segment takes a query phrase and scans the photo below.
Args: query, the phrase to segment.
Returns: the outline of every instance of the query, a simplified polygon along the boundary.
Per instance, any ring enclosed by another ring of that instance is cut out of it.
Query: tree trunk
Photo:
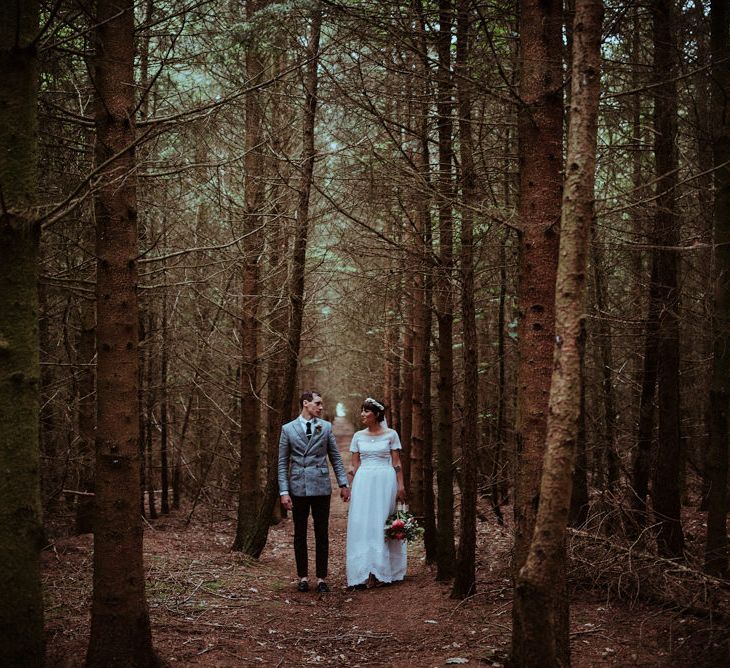
[[[439,263],[436,286],[436,314],[438,329],[438,349],[439,371],[437,386],[438,399],[437,482],[438,487],[437,508],[437,580],[448,580],[454,576],[455,560],[454,535],[453,448],[453,301],[452,288],[453,256],[453,223],[452,202],[453,196],[452,167],[453,159],[452,136],[452,113],[453,105],[450,49],[452,36],[453,11],[452,0],[439,0],[439,28],[437,40],[438,60],[437,91],[439,166],[438,182],[439,200],[438,210],[439,224]]]
[[[580,414],[581,362],[589,244],[593,212],[598,105],[600,81],[600,48],[603,5],[601,0],[577,0],[573,35],[572,84],[565,184],[562,205],[560,251],[556,288],[555,356],[550,393],[547,444],[537,517],[527,560],[518,577],[515,593],[519,602],[521,637],[516,639],[521,645],[516,666],[566,666],[570,664],[568,616],[555,615],[556,604],[567,607],[565,577],[565,539]]]
[[[728,115],[727,96],[730,89],[730,42],[729,33],[730,9],[726,0],[711,0],[712,101],[713,155],[715,198],[713,213],[714,225],[715,284],[713,333],[714,339],[712,376],[710,392],[710,433],[707,477],[709,481],[705,571],[719,577],[726,577],[728,569],[727,514],[728,428],[730,368],[730,119]]]
[[[413,316],[415,311],[413,283],[405,287],[406,296],[404,300],[407,305],[408,314],[405,319],[403,339],[402,382],[402,389],[400,405],[400,436],[403,448],[402,459],[404,484],[408,493],[410,491],[411,455],[413,416],[413,390],[414,366],[413,362],[414,342]],[[416,243],[420,242],[416,238]]]
[[[39,228],[30,217],[29,210],[36,198],[38,129],[37,122],[38,68],[37,46],[33,42],[38,32],[39,12],[38,1],[20,3],[5,0],[0,5],[0,68],[3,84],[0,90],[0,176],[3,200],[0,218],[0,466],[4,480],[0,488],[0,571],[2,575],[2,595],[0,599],[0,665],[40,667],[44,665],[43,605],[40,572],[40,552],[43,546],[39,472],[40,373],[38,327],[38,274]]]
[[[632,486],[631,503],[633,520],[629,530],[629,535],[635,538],[640,534],[647,521],[647,508],[646,504],[651,466],[651,456],[653,436],[657,371],[658,365],[658,344],[657,339],[659,304],[656,277],[656,261],[655,256],[652,260],[649,301],[646,323],[643,370],[639,403],[639,419],[636,449],[632,470]]]
[[[161,309],[160,376],[160,472],[161,494],[161,512],[168,515],[170,510],[169,497],[169,487],[168,436],[169,432],[168,425],[168,393],[167,389],[168,377],[168,347],[171,343],[169,339],[167,286],[163,285]],[[163,246],[167,248],[166,221],[163,217]],[[163,263],[163,283],[166,283],[166,274]]]
[[[144,365],[142,372],[143,381],[146,385],[146,391],[142,393],[145,398],[145,429],[143,442],[144,446],[146,478],[145,476],[149,519],[156,519],[158,515],[156,505],[156,477],[154,473],[154,440],[155,422],[154,418],[155,402],[155,392],[153,380],[154,361],[153,348],[155,325],[151,304],[147,316],[149,337],[147,341],[147,348],[146,353],[142,358]]]
[[[474,165],[471,120],[470,54],[470,12],[471,0],[459,0],[457,11],[457,61],[456,65],[458,100],[463,209],[461,213],[461,286],[462,342],[464,376],[463,399],[464,412],[461,445],[461,496],[460,533],[455,578],[451,596],[462,599],[474,593],[476,584],[476,518],[479,439],[478,423],[479,419],[479,363],[474,291],[474,242],[472,210],[476,203],[476,178]]]
[[[575,464],[572,480],[572,490],[568,522],[570,527],[581,527],[587,521],[590,502],[588,484],[588,465],[586,448],[587,444],[586,423],[586,383],[582,382],[580,388],[580,413],[577,436]],[[582,348],[580,352],[581,362],[580,377],[585,380],[585,343],[586,335],[585,320],[582,324],[583,329],[580,342]]]
[[[262,92],[246,95],[245,108],[245,215],[244,232],[248,235],[243,261],[242,292],[242,313],[240,329],[242,358],[240,381],[241,403],[240,469],[237,529],[232,550],[242,550],[249,540],[248,536],[255,530],[257,511],[261,498],[258,479],[261,444],[260,434],[259,359],[258,353],[260,326],[258,318],[260,291],[259,265],[263,244],[263,235],[259,230],[263,223],[264,190],[263,185],[264,158],[261,146],[264,134]],[[261,48],[254,39],[248,46],[246,53],[246,72],[248,85],[257,85],[263,80],[265,63]],[[246,17],[249,22],[262,6],[262,0],[247,0],[246,5]]]
[[[150,666],[159,665],[152,647],[149,617],[146,603],[142,543],[143,531],[139,512],[138,383],[137,227],[134,142],[134,3],[130,0],[99,0],[97,4],[95,78],[96,161],[102,178],[95,200],[97,228],[97,345],[98,357],[96,461],[96,512],[94,524],[94,567],[91,629],[86,666]]]
[[[602,456],[600,466],[607,472],[606,491],[614,494],[618,492],[619,478],[619,461],[616,449],[616,430],[617,414],[615,406],[613,383],[613,359],[610,327],[607,321],[607,290],[604,284],[604,267],[603,256],[599,249],[594,227],[593,240],[593,260],[592,258],[597,323],[596,331],[599,365],[601,372],[605,430]]]
[[[652,5],[654,52],[654,73],[656,84],[654,91],[654,145],[656,161],[656,192],[655,239],[659,248],[655,249],[657,261],[656,282],[660,307],[657,336],[659,366],[657,377],[658,427],[657,454],[652,483],[652,496],[654,516],[657,527],[657,542],[660,554],[670,559],[683,556],[684,540],[681,522],[680,467],[681,463],[679,372],[680,374],[678,259],[676,249],[679,241],[679,221],[676,213],[677,157],[676,149],[677,127],[676,45],[674,35],[673,0],[653,0]]]
[[[83,299],[80,305],[80,314],[79,333],[77,345],[78,387],[78,417],[79,453],[80,463],[79,490],[90,494],[78,496],[76,508],[75,529],[77,534],[91,533],[93,529],[94,485],[94,451],[95,425],[95,368],[96,364],[95,337],[95,305],[90,299]],[[89,245],[93,244],[93,234],[90,234]],[[93,228],[89,221],[86,226],[93,231]],[[88,252],[93,252],[93,248],[89,247]]]
[[[557,265],[561,200],[563,117],[562,88],[562,3],[558,0],[521,0],[519,13],[520,55],[520,97],[522,101],[518,118],[518,152],[520,168],[520,198],[518,210],[521,227],[519,235],[519,272],[517,290],[519,311],[517,384],[518,390],[514,503],[515,537],[512,571],[515,580],[525,562],[532,537],[539,497],[539,489],[544,450],[554,337],[555,280]],[[513,604],[513,661],[522,666],[523,657],[521,642],[525,632],[521,627],[520,597]]]
[[[307,49],[307,61],[304,67],[304,85],[305,101],[302,119],[302,150],[296,222],[290,270],[289,293],[289,317],[286,364],[279,408],[281,419],[286,422],[291,415],[295,396],[304,307],[304,291],[306,252],[309,227],[309,204],[314,174],[315,152],[314,134],[317,108],[318,62],[322,15],[321,6],[317,3],[313,10]],[[267,480],[249,542],[243,549],[249,555],[258,558],[266,545],[274,504],[278,498],[277,468],[273,465],[267,472]]]
[[[418,189],[415,195],[415,232],[420,264],[414,280],[414,344],[413,408],[410,488],[411,508],[415,515],[423,518],[425,548],[427,561],[431,563],[435,557],[435,528],[431,460],[431,355],[430,351],[431,331],[431,278],[432,264],[430,258],[430,196],[432,192],[430,173],[430,154],[428,140],[428,108],[429,70],[423,11],[420,0],[414,0],[416,32],[414,38],[419,47],[419,57],[417,67],[421,84],[417,123],[418,133],[415,161],[419,176]]]

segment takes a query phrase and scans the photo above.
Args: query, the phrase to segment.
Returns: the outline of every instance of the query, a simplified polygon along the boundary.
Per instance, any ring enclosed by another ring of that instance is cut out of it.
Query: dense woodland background
[[[424,523],[426,556],[459,599],[474,593],[476,499],[515,517],[513,664],[566,665],[569,661],[565,561],[566,521],[589,550],[643,554],[660,571],[673,562],[687,589],[703,584],[691,606],[723,616],[714,594],[728,586],[726,525],[730,212],[728,205],[728,4],[725,0],[543,1],[414,0],[409,2],[81,0],[18,3],[3,0],[0,16],[1,59],[0,438],[7,488],[2,494],[3,578],[15,582],[1,608],[5,665],[42,664],[42,616],[37,571],[42,516],[67,531],[94,532],[96,549],[89,665],[151,665],[153,661],[144,591],[141,511],[148,519],[175,509],[234,509],[239,519],[233,548],[258,557],[279,514],[274,463],[280,425],[294,415],[300,389],[318,388],[332,417],[337,403],[356,421],[362,397],[376,396],[389,406],[389,421],[404,442],[410,506]],[[704,535],[684,535],[682,512],[709,512]],[[542,483],[543,454],[554,445]]]

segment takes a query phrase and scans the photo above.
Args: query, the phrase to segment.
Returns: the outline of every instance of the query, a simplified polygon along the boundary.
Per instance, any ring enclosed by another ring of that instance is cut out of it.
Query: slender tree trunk
[[[619,477],[619,462],[615,444],[617,415],[615,404],[613,385],[613,359],[610,328],[607,321],[607,291],[604,282],[604,264],[602,254],[599,249],[594,227],[593,238],[593,259],[592,259],[596,309],[598,322],[596,335],[598,339],[597,344],[601,374],[605,429],[605,439],[601,466],[607,471],[606,490],[612,493],[618,493]]]
[[[639,419],[636,450],[632,470],[632,490],[631,501],[633,520],[628,533],[634,537],[638,536],[642,528],[646,525],[647,515],[647,508],[646,504],[651,466],[651,456],[653,437],[658,356],[658,343],[657,339],[659,304],[656,277],[656,260],[652,259],[649,302],[646,325],[643,368],[639,406]]]
[[[263,244],[263,234],[259,229],[263,222],[264,191],[263,186],[264,157],[261,146],[264,134],[262,104],[262,92],[246,95],[245,108],[245,217],[244,232],[249,235],[243,259],[241,337],[241,351],[242,359],[240,380],[241,414],[239,500],[237,518],[237,530],[232,549],[237,550],[245,549],[256,524],[258,506],[261,500],[258,477],[261,446],[260,432],[259,367],[259,349],[260,326],[258,316],[260,293],[259,265]],[[256,85],[263,79],[265,66],[263,53],[255,40],[248,45],[246,56],[246,72],[249,85]],[[249,22],[262,6],[262,0],[247,0],[246,5],[246,17]]]
[[[21,3],[4,0],[0,5],[0,72],[2,79],[0,90],[0,186],[3,198],[0,219],[0,464],[3,480],[0,490],[0,570],[2,574],[0,604],[0,665],[39,667],[44,665],[43,605],[40,572],[40,552],[43,546],[39,470],[40,372],[38,326],[38,272],[39,230],[28,211],[36,199],[38,128],[37,124],[38,66],[37,46],[33,42],[39,28],[39,6],[33,1]]]
[[[582,382],[580,388],[580,413],[578,427],[575,464],[572,481],[572,490],[568,522],[570,527],[581,527],[587,521],[589,508],[588,465],[586,448],[587,444],[586,423],[586,383]],[[585,321],[582,321],[582,328],[580,343],[582,347],[580,353],[581,364],[580,377],[585,380],[585,352],[586,334]]]
[[[317,104],[318,62],[322,15],[321,6],[317,4],[313,9],[307,48],[307,62],[304,66],[304,88],[305,100],[302,118],[302,150],[295,231],[291,261],[289,288],[289,318],[286,362],[279,413],[284,422],[291,415],[295,395],[303,319],[306,252],[310,221],[309,212],[310,197],[314,175],[315,151],[314,135]],[[274,504],[278,498],[277,470],[273,465],[267,472],[267,479],[249,543],[243,549],[249,555],[258,558],[266,545]]]
[[[417,110],[418,141],[415,158],[419,176],[418,189],[415,193],[415,233],[420,263],[414,280],[413,305],[414,340],[413,347],[414,374],[413,379],[413,406],[410,487],[411,508],[415,515],[423,518],[425,531],[424,540],[427,547],[427,560],[433,560],[433,550],[429,554],[428,546],[434,544],[435,536],[433,517],[433,492],[431,488],[430,509],[426,502],[426,455],[430,456],[430,427],[431,423],[430,406],[431,379],[430,372],[431,309],[430,280],[432,266],[426,241],[431,227],[429,210],[431,190],[429,146],[428,141],[428,108],[429,74],[423,12],[420,0],[414,0],[415,41],[420,51],[416,64],[420,85],[420,103]]]
[[[152,648],[149,617],[146,603],[142,543],[143,531],[139,512],[138,383],[137,229],[134,141],[134,3],[130,0],[98,0],[96,21],[95,115],[97,132],[96,159],[102,179],[95,200],[97,227],[97,349],[98,353],[96,467],[96,514],[94,524],[94,567],[91,629],[86,666],[153,666],[159,664]]]
[[[676,213],[677,157],[676,149],[677,121],[676,51],[673,0],[653,0],[652,5],[654,52],[654,74],[657,84],[654,89],[654,115],[657,207],[655,219],[655,238],[660,247],[655,250],[657,261],[656,280],[660,306],[657,337],[659,364],[657,378],[658,427],[658,448],[652,483],[652,497],[659,552],[663,557],[676,558],[683,556],[684,542],[681,520],[680,474],[681,470],[680,407],[679,375],[680,371],[678,259],[675,249],[679,240],[679,221]]]
[[[78,358],[78,422],[80,470],[79,490],[88,494],[79,496],[76,507],[75,530],[77,534],[91,533],[93,529],[94,485],[94,449],[95,427],[95,354],[95,305],[91,300],[83,299],[80,305],[80,314],[79,333],[77,346]],[[93,228],[89,222],[88,227]],[[90,247],[89,252],[94,250]]]
[[[147,464],[145,452],[147,422],[145,420],[145,411],[141,409],[144,404],[144,391],[145,381],[144,377],[145,361],[148,351],[144,344],[146,337],[145,331],[146,327],[142,308],[138,305],[138,324],[139,350],[137,393],[138,409],[137,413],[138,425],[138,436],[139,470],[139,496],[140,514],[145,517],[145,497],[147,486]]]
[[[476,517],[479,440],[478,422],[479,418],[479,367],[478,344],[474,295],[474,241],[472,208],[476,203],[476,177],[474,164],[471,119],[470,50],[470,12],[471,0],[458,0],[457,15],[457,61],[456,66],[458,99],[463,208],[461,214],[461,299],[464,379],[463,400],[464,411],[461,450],[461,500],[460,533],[454,584],[451,594],[452,598],[465,598],[475,592],[476,582]]]
[[[168,425],[169,418],[168,413],[168,346],[172,343],[169,339],[168,316],[168,303],[167,286],[163,285],[161,311],[160,378],[160,469],[161,495],[161,512],[168,515],[170,510],[169,497],[169,464],[168,459],[169,441],[168,436],[169,432]],[[166,221],[163,217],[163,230],[162,235],[164,247],[167,247]],[[163,283],[167,281],[163,260]]]
[[[519,272],[517,290],[519,310],[517,386],[518,390],[514,503],[515,537],[512,572],[516,579],[526,559],[533,532],[539,499],[539,490],[545,443],[554,336],[555,280],[557,268],[562,179],[563,104],[562,97],[562,3],[558,0],[521,0],[519,12],[520,56],[520,96],[522,101],[518,118],[518,152],[520,168],[520,198],[518,210],[521,226],[519,237]],[[513,661],[520,666],[524,661],[521,640],[526,632],[522,627],[521,597],[517,597],[513,605]]]
[[[496,420],[493,433],[487,421],[482,430],[485,437],[489,436],[492,440],[492,452],[486,464],[491,468],[487,473],[490,503],[499,524],[503,526],[504,520],[501,505],[505,496],[503,492],[506,486],[502,478],[507,475],[505,464],[503,460],[506,443],[506,404],[505,323],[507,276],[506,261],[506,238],[502,237],[499,241],[499,295],[496,333],[497,339],[497,363]]]
[[[413,417],[413,390],[414,366],[413,362],[414,342],[413,315],[415,311],[414,298],[414,290],[411,284],[405,288],[408,314],[405,319],[403,338],[402,383],[402,390],[400,406],[400,436],[403,448],[402,458],[404,483],[407,491],[410,491],[411,467],[411,452]]]
[[[150,307],[147,317],[149,336],[147,341],[148,347],[144,358],[144,366],[142,370],[142,378],[146,385],[146,390],[143,394],[145,401],[145,409],[144,413],[145,427],[143,443],[144,447],[146,477],[145,477],[149,518],[157,519],[156,496],[155,489],[156,477],[154,473],[154,426],[155,394],[154,383],[152,382],[154,365],[153,346],[154,339],[153,334],[155,329],[154,315]]]
[[[453,251],[453,215],[452,211],[453,185],[452,111],[453,107],[451,65],[451,47],[453,16],[453,0],[439,0],[438,64],[437,87],[439,166],[438,182],[439,202],[438,208],[439,226],[439,263],[436,287],[436,316],[438,327],[438,350],[439,370],[437,386],[438,398],[437,481],[438,488],[437,507],[438,528],[437,535],[437,580],[448,580],[454,576],[455,560],[454,536],[453,447],[453,297],[452,293]]]
[[[728,419],[730,392],[730,271],[730,113],[727,102],[730,91],[730,39],[729,35],[730,9],[727,0],[711,0],[712,101],[713,155],[715,198],[713,213],[714,223],[715,282],[713,331],[714,337],[712,377],[710,392],[710,434],[708,464],[709,485],[705,566],[706,572],[726,578],[728,569],[727,513],[728,437]]]
[[[560,254],[556,287],[556,307],[555,354],[551,385],[546,452],[537,517],[527,560],[519,574],[515,591],[522,616],[520,627],[522,635],[517,639],[522,647],[513,664],[520,666],[566,666],[570,664],[568,616],[554,615],[556,601],[565,597],[565,539],[580,414],[581,360],[590,232],[593,216],[596,141],[600,76],[600,47],[603,4],[601,0],[577,0],[573,34],[572,83],[565,186],[562,204]]]

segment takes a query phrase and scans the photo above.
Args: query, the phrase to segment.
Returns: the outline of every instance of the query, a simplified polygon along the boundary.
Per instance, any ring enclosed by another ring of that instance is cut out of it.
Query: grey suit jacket
[[[342,459],[338,450],[330,422],[318,419],[313,424],[313,433],[309,440],[305,434],[305,428],[302,422],[297,418],[282,427],[279,444],[278,475],[280,495],[287,494],[297,496],[314,496],[331,494],[332,489],[327,461],[328,456],[334,470],[339,486],[347,485],[346,473]]]

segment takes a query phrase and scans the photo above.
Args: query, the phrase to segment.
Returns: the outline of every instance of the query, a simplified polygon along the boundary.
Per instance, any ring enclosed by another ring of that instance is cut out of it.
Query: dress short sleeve
[[[401,443],[398,434],[395,430],[391,430],[390,439],[390,446],[389,446],[391,450],[398,450],[402,449]]]
[[[350,448],[349,447],[350,452],[356,453],[359,452],[358,438],[359,434],[356,432],[353,436],[351,441]]]

